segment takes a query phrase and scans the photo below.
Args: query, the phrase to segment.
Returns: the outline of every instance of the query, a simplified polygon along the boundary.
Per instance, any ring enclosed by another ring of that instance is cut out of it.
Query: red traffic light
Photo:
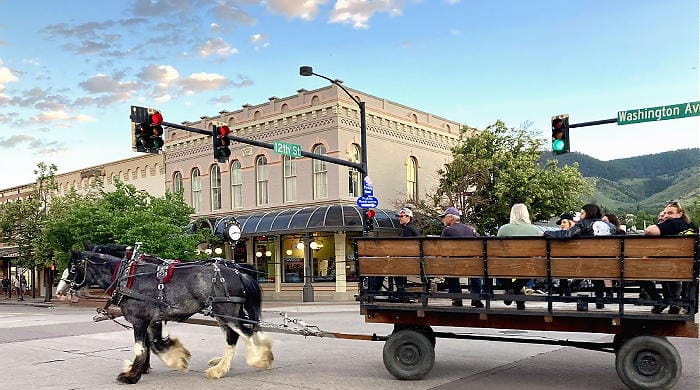
[[[376,214],[376,211],[372,209],[368,209],[367,211],[366,209],[366,214],[367,218],[374,218]]]
[[[232,132],[228,126],[219,126],[218,129],[219,134],[217,135],[221,138],[223,138]]]
[[[154,125],[158,125],[162,124],[163,120],[163,117],[161,113],[160,112],[156,112],[152,114],[151,114],[149,120],[150,118],[150,124],[156,126]]]

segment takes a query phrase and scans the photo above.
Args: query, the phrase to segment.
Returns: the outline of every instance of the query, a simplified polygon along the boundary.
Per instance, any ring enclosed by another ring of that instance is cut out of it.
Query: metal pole
[[[594,121],[584,122],[574,124],[570,124],[569,128],[585,127],[590,126],[604,124],[616,123],[618,119],[614,118],[610,118],[612,119],[607,119]]]
[[[365,101],[356,101],[360,108],[360,122],[361,162],[362,168],[360,177],[361,181],[362,189],[362,193],[363,197],[366,196],[365,190],[364,181],[367,175],[367,149],[366,120],[366,116]],[[365,224],[363,222],[363,229],[362,234],[364,238],[370,235]]]
[[[311,264],[312,260],[312,249],[310,248],[310,244],[312,240],[311,233],[306,233],[304,237],[305,265],[304,278],[304,282],[302,298],[302,302],[314,302],[314,289],[312,283],[313,272]]]

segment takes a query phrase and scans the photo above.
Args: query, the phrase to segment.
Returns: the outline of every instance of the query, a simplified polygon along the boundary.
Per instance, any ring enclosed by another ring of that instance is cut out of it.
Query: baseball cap
[[[413,218],[413,213],[411,209],[407,208],[401,208],[396,214],[397,217],[406,216]]]
[[[574,219],[574,215],[569,213],[565,213],[561,215],[560,214],[559,220],[555,223],[558,225],[560,225],[561,224],[563,220],[567,219],[573,221]]]
[[[441,215],[440,213],[440,217],[443,217],[447,215],[451,215],[460,216],[461,214],[461,213],[457,208],[453,207],[448,207]]]

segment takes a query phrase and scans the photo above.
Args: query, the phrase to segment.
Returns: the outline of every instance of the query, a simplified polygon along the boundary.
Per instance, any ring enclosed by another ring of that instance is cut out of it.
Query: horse
[[[178,339],[162,336],[162,323],[166,321],[183,321],[200,312],[214,316],[226,338],[226,345],[221,356],[209,360],[206,376],[211,379],[222,378],[228,373],[239,337],[247,346],[246,363],[252,367],[269,369],[274,359],[270,340],[260,329],[262,293],[254,270],[241,264],[228,263],[221,259],[187,263],[173,263],[150,256],[135,261],[134,272],[115,279],[120,270],[122,259],[112,255],[88,251],[72,252],[70,259],[68,280],[74,290],[91,285],[97,285],[106,291],[126,281],[126,286],[117,286],[116,303],[120,308],[125,319],[133,325],[134,341],[134,359],[125,363],[123,371],[116,377],[118,382],[129,384],[137,383],[150,369],[150,352],[152,351],[169,367],[183,371],[187,369],[191,355]]]

